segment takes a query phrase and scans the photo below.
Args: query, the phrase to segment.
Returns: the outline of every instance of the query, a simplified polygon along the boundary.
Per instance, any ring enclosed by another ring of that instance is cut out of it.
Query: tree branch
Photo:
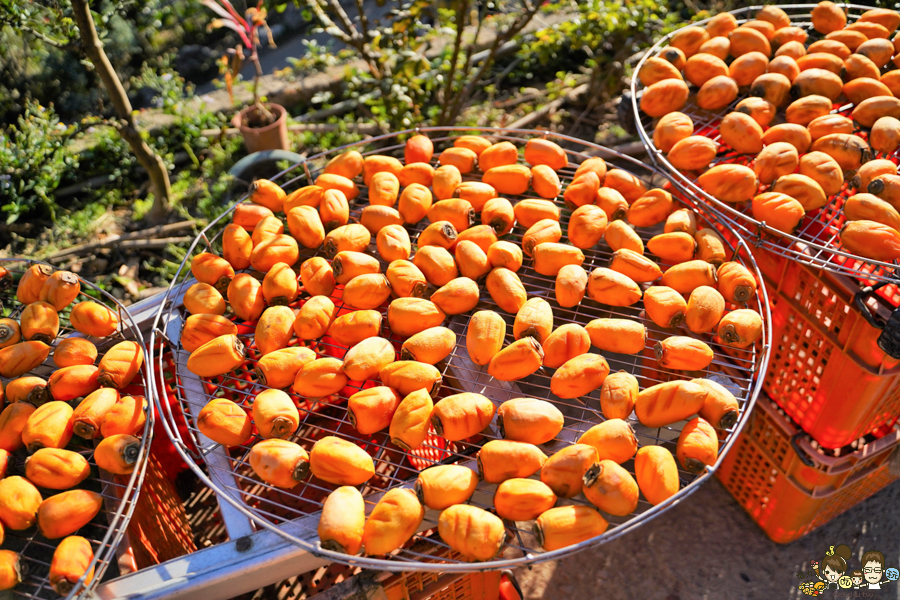
[[[449,73],[446,80],[441,101],[441,109],[438,122],[443,123],[449,107],[449,104],[453,96],[452,92],[454,79],[456,72],[459,55],[461,48],[464,29],[464,17],[469,5],[469,0],[460,0],[457,6],[456,19],[456,23],[457,29],[454,44]]]
[[[499,48],[524,29],[533,18],[540,6],[534,5],[528,0],[523,0],[527,11],[519,16],[513,24],[502,34],[496,36],[487,56],[478,70],[461,93],[455,95],[452,110],[447,116],[447,123],[455,121],[461,110],[463,103],[471,97],[474,90],[478,86],[487,70],[492,66]]]
[[[332,10],[336,13],[351,37],[351,38],[355,40],[359,37],[359,33],[347,14],[344,10],[339,0],[329,0]]]
[[[44,34],[30,27],[20,24],[13,25],[10,23],[5,23],[21,31],[26,32],[31,35],[56,48],[64,49],[71,45],[71,42],[63,42],[55,40]]]
[[[370,40],[368,20],[365,13],[364,4],[363,0],[357,0],[357,9],[359,13],[361,32],[358,36],[359,41],[357,47],[359,51],[365,58],[377,79],[380,79],[382,75],[381,69],[378,65],[378,59],[381,53],[373,53],[369,42]]]
[[[478,7],[478,12],[479,16],[473,38],[471,44],[469,44],[466,50],[466,57],[462,79],[465,80],[469,75],[471,71],[472,65],[471,57],[473,52],[478,46],[478,40],[484,19],[481,18],[480,13],[480,7]]]
[[[348,45],[353,45],[353,40],[351,36],[338,27],[328,15],[319,3],[320,0],[311,0],[308,4],[325,29],[332,31],[327,32]]]
[[[503,79],[517,67],[523,60],[521,57],[515,57],[505,69],[496,76],[487,80],[482,88],[482,92],[487,86],[499,86]]]
[[[566,94],[546,104],[540,109],[528,114],[514,122],[505,126],[508,129],[519,129],[528,127],[554,112],[561,107],[567,102],[572,101],[588,90],[588,84],[583,84],[571,90]]]
[[[80,254],[115,245],[119,246],[124,242],[132,240],[144,240],[186,229],[192,228],[197,224],[194,219],[180,222],[117,235],[111,235],[101,240],[72,246],[46,257],[46,261],[56,261],[72,255]]]
[[[378,66],[377,56],[371,52],[365,40],[358,32],[341,6],[338,0],[330,0],[331,10],[337,13],[339,18],[348,29],[349,33],[341,29],[331,18],[322,6],[327,0],[309,0],[308,4],[325,29],[332,35],[344,43],[357,49],[361,56],[367,63],[373,75],[378,79],[382,78],[381,70]]]
[[[359,15],[363,38],[367,41],[369,40],[369,29],[368,20],[365,13],[364,4],[363,0],[356,0],[357,10]]]
[[[254,79],[253,90],[253,99],[254,103],[257,107],[257,110],[263,113],[269,112],[262,105],[259,100],[258,91],[258,84],[263,75],[261,64],[259,60],[256,45],[254,45],[251,57],[251,62],[254,64],[256,75]]]
[[[154,204],[149,216],[152,221],[159,222],[166,218],[170,210],[171,188],[167,170],[162,158],[155,154],[142,138],[135,123],[131,105],[127,95],[116,73],[105,52],[96,30],[91,12],[86,0],[71,0],[74,18],[78,26],[84,51],[96,70],[103,84],[121,122],[119,132],[129,145],[136,158],[149,175],[154,196]]]

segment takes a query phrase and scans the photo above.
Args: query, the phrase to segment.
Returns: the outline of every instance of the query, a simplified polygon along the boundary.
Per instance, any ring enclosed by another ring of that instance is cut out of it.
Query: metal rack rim
[[[94,555],[85,573],[74,584],[73,588],[65,598],[70,600],[89,596],[100,583],[111,562],[115,557],[115,553],[125,534],[137,504],[137,497],[141,490],[146,470],[155,421],[154,404],[155,399],[154,380],[149,372],[150,356],[140,329],[130,312],[118,299],[105,290],[76,274],[79,284],[99,293],[107,305],[111,303],[115,306],[119,317],[118,333],[126,340],[125,324],[127,319],[128,334],[138,343],[145,355],[145,360],[140,370],[147,405],[144,429],[141,436],[141,446],[137,459],[137,466],[125,484],[116,483],[112,477],[100,477],[101,490],[100,494],[104,499],[118,502],[119,506],[113,514],[106,513],[108,523],[103,538],[94,541],[98,544],[98,551]],[[38,264],[50,267],[54,272],[60,269],[56,266],[36,259],[18,258],[0,258],[0,266],[12,264],[26,264],[25,268]],[[120,497],[108,493],[108,488],[124,488]],[[86,574],[94,572],[90,583],[85,583]],[[86,296],[95,301],[82,290],[78,297]],[[43,581],[38,589],[38,594],[45,585]],[[13,588],[12,594],[23,595]],[[43,563],[29,557],[29,561]],[[34,597],[28,593],[25,597]]]
[[[630,86],[632,108],[638,133],[653,162],[663,166],[668,174],[678,179],[680,184],[715,208],[729,223],[757,241],[756,246],[763,246],[776,253],[821,269],[854,277],[900,284],[900,264],[888,263],[865,258],[839,249],[833,248],[780,231],[739,211],[709,194],[669,162],[665,154],[656,147],[640,118],[641,111],[638,102],[638,79],[636,75],[649,58],[657,55],[660,50],[680,28],[661,37],[641,58],[635,67]],[[889,274],[883,275],[847,268],[829,259],[836,256],[881,268]],[[736,16],[760,10],[767,5],[755,4],[728,11]],[[816,4],[779,4],[779,8],[793,10],[811,10]],[[873,7],[847,3],[838,3],[849,13],[848,9],[866,12]],[[790,242],[787,247],[763,240],[762,233]],[[813,249],[816,256],[809,256],[805,251],[790,249],[798,244]],[[684,26],[701,26],[709,22],[713,17]]]
[[[536,130],[521,130],[497,128],[448,126],[410,129],[374,137],[314,155],[282,171],[272,178],[276,180],[301,167],[311,182],[307,163],[339,154],[344,151],[413,133],[444,132],[476,132],[499,138],[504,132],[515,134],[511,139],[522,142],[529,136],[551,137],[555,140],[577,144],[590,149],[594,154],[566,150],[567,154],[575,154],[584,157],[606,155],[636,166],[670,182],[704,215],[721,219],[737,241],[736,253],[743,249],[758,281],[762,281],[762,276],[746,242],[717,211],[696,204],[696,198],[681,185],[654,167],[615,150],[569,136]],[[415,570],[438,572],[471,572],[518,566],[559,559],[621,536],[686,498],[710,478],[718,468],[746,422],[742,417],[721,449],[716,464],[664,502],[614,527],[596,538],[554,551],[529,554],[522,558],[494,560],[482,563],[437,563],[415,562]],[[229,504],[257,526],[267,529],[313,554],[346,564],[390,571],[409,571],[410,562],[364,557],[349,557],[345,554],[326,550],[309,540],[291,534],[280,527],[256,515],[230,493],[220,493],[215,483],[194,461],[191,450],[193,444],[185,442],[174,423],[174,414],[170,403],[157,398],[157,407],[166,418],[161,419],[164,429],[195,474]],[[164,337],[163,322],[188,278],[178,282],[193,251],[208,232],[247,198],[245,194],[205,227],[191,245],[175,277],[165,293],[151,330],[150,353],[157,352],[158,340]],[[765,286],[760,286],[758,300],[765,323],[761,355],[752,371],[758,375],[761,366],[767,364],[771,346],[771,320]],[[744,416],[751,411],[761,390],[761,381],[757,381],[744,407]],[[163,354],[160,350],[156,370],[160,385],[165,389]],[[449,138],[433,138],[433,141],[444,141]],[[384,147],[370,152],[385,152]]]

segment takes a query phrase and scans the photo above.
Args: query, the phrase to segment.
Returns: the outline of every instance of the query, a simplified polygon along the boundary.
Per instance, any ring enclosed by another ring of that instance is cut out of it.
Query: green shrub
[[[574,18],[537,32],[534,41],[523,44],[517,55],[522,61],[518,71],[529,73],[541,68],[567,66],[580,61],[591,75],[591,87],[587,97],[604,101],[621,93],[629,66],[626,61],[640,51],[650,46],[662,35],[683,23],[682,15],[666,0],[586,0],[578,3],[578,11]]]
[[[81,53],[71,41],[78,38],[68,0],[41,1],[33,0],[4,0],[0,5],[0,123],[12,124],[22,112],[25,100],[34,100],[44,105],[54,104],[57,113],[67,120],[75,120],[108,107],[102,87],[94,71],[81,62]],[[196,0],[92,0],[91,7],[96,14],[96,25],[108,56],[124,83],[138,74],[143,64],[166,66],[156,61],[186,44],[215,44],[232,34],[221,30],[211,31],[206,28],[211,18],[208,9]]]
[[[22,215],[32,210],[54,219],[56,212],[56,204],[53,198],[54,192],[67,173],[78,170],[78,159],[66,151],[67,142],[79,131],[79,126],[62,124],[52,107],[44,107],[37,103],[28,101],[25,106],[25,113],[17,119],[17,124],[8,126],[0,132],[0,208],[5,214],[7,224],[14,222]]]

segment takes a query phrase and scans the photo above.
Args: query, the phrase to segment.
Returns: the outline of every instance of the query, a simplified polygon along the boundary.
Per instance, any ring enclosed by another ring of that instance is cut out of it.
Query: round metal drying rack
[[[65,598],[71,599],[88,597],[101,582],[109,566],[117,558],[117,549],[125,534],[136,506],[143,482],[152,440],[155,415],[152,409],[155,393],[150,368],[150,357],[145,347],[141,331],[129,312],[118,299],[89,281],[78,276],[81,290],[77,298],[59,314],[60,324],[59,334],[52,344],[52,350],[61,341],[70,337],[86,337],[98,347],[98,361],[112,345],[125,340],[137,342],[144,349],[145,361],[137,377],[124,391],[131,395],[142,395],[146,399],[145,410],[146,417],[134,470],[129,476],[114,476],[100,470],[93,458],[95,443],[74,436],[67,448],[85,456],[91,467],[91,474],[78,488],[90,489],[101,494],[104,503],[101,515],[76,532],[90,542],[95,555],[86,572],[93,570],[93,577],[86,583],[83,576]],[[11,598],[22,598],[55,600],[62,597],[50,587],[49,576],[50,560],[59,540],[47,540],[34,527],[21,531],[7,530],[3,548],[18,552],[24,568],[23,582],[7,592]],[[70,310],[76,303],[88,300],[101,303],[116,312],[120,324],[114,333],[104,338],[93,338],[76,331],[69,322]],[[0,291],[0,316],[17,319],[24,307],[16,298],[16,286],[21,275],[32,265],[45,263],[28,259],[0,259],[0,266],[9,270],[14,276],[14,284]],[[52,363],[52,352],[43,364],[26,374],[47,378],[57,367]],[[10,459],[18,463],[24,458],[24,449],[12,453]],[[44,490],[44,496],[62,491]],[[4,387],[11,378],[2,378]],[[99,522],[105,517],[106,523]]]
[[[638,133],[653,161],[683,186],[726,218],[739,234],[757,247],[815,268],[855,278],[863,286],[875,284],[900,284],[900,261],[886,262],[864,258],[846,249],[841,243],[839,232],[845,220],[841,207],[846,199],[856,193],[856,189],[846,182],[840,192],[830,198],[826,206],[807,213],[794,233],[786,233],[752,217],[749,201],[740,207],[722,202],[701,188],[697,182],[698,173],[686,173],[673,166],[664,153],[654,146],[653,133],[656,120],[640,111],[639,101],[644,88],[637,75],[647,60],[658,55],[668,44],[677,30],[664,36],[644,54],[635,69],[631,84],[631,102]],[[718,124],[747,95],[744,89],[732,103],[719,110],[702,110],[696,103],[696,90],[692,88],[687,103],[680,111],[689,116],[694,124],[694,135],[702,135],[719,142]],[[809,35],[808,43],[824,37],[812,28],[811,11],[816,4],[778,4],[791,18],[791,25],[804,29]],[[723,144],[712,165],[734,163],[748,165],[754,160],[754,155],[740,154]],[[751,5],[730,11],[740,24],[751,20],[764,5]],[[851,22],[873,7],[840,3]],[[833,112],[849,117],[854,105],[841,96],[835,103]],[[896,163],[900,163],[900,150],[886,157]],[[784,112],[781,108],[773,125],[783,121]],[[704,26],[710,18],[686,26]]]
[[[704,373],[690,376],[660,368],[650,356],[604,354],[613,372],[622,368],[634,373],[643,387],[667,380],[711,376],[730,388],[740,402],[741,417],[723,436],[718,461],[700,476],[679,469],[682,487],[676,495],[654,507],[642,499],[635,514],[625,517],[609,517],[610,528],[600,536],[560,550],[543,552],[525,527],[510,526],[515,535],[500,558],[475,564],[441,556],[449,547],[427,531],[436,529],[438,512],[428,509],[414,543],[385,558],[351,556],[321,548],[316,534],[319,509],[332,486],[311,477],[290,490],[274,488],[254,475],[246,459],[251,444],[226,450],[202,435],[196,425],[196,414],[213,397],[228,397],[239,403],[265,388],[256,382],[252,370],[257,357],[253,343],[253,328],[231,315],[248,350],[248,360],[234,372],[205,381],[185,369],[188,354],[180,344],[180,330],[186,314],[181,303],[184,292],[191,285],[190,258],[197,250],[218,252],[220,231],[229,221],[235,203],[198,234],[167,291],[151,334],[150,348],[161,386],[169,382],[175,401],[157,403],[165,430],[196,475],[225,501],[260,528],[270,530],[313,554],[352,566],[391,571],[472,571],[500,569],[558,559],[619,537],[680,503],[713,476],[746,420],[761,389],[771,338],[768,303],[763,285],[747,305],[760,313],[765,324],[762,342],[746,350],[735,350],[704,339],[716,350],[716,359]],[[702,220],[717,228],[730,247],[732,259],[744,263],[762,281],[748,245],[720,217],[650,165],[602,146],[567,136],[538,131],[456,127],[429,127],[383,135],[316,155],[285,170],[272,179],[288,191],[312,183],[328,160],[346,150],[403,157],[404,137],[417,133],[429,135],[435,146],[433,164],[458,135],[476,134],[521,145],[530,137],[544,137],[561,145],[568,154],[570,164],[559,172],[560,180],[568,185],[579,162],[595,155],[641,178],[649,186],[669,185],[682,206],[696,210]],[[386,431],[362,437],[350,424],[346,411],[346,393],[314,401],[292,393],[303,414],[300,427],[291,439],[308,448],[321,435],[337,435],[354,441],[374,456],[376,475],[361,487],[368,511],[386,489],[411,486],[420,470],[433,464],[456,463],[474,466],[474,455],[483,443],[500,437],[493,423],[478,441],[449,442],[432,433],[421,448],[408,453],[390,444]],[[451,317],[443,324],[457,334],[457,344],[449,356],[437,365],[443,376],[442,395],[471,391],[483,394],[496,403],[526,395],[550,400],[566,415],[566,424],[557,439],[542,447],[548,455],[576,440],[584,430],[603,420],[596,397],[599,391],[581,399],[563,400],[550,395],[547,369],[512,383],[497,382],[468,360],[464,339],[467,322],[475,310],[497,310],[510,325],[507,342],[512,339],[512,317],[497,307],[481,284],[481,301],[473,311]],[[561,308],[554,298],[552,277],[539,275],[526,263],[518,273],[529,294],[543,296],[553,307],[556,326],[570,322],[585,323],[594,318],[614,316],[638,320],[649,328],[648,353],[657,339],[669,336],[642,314],[641,304],[627,308],[608,307],[587,299],[574,308]],[[641,445],[665,444],[674,449],[680,427],[648,428],[631,421]],[[585,269],[607,265],[612,252],[603,242],[585,252]],[[490,510],[494,486],[481,482],[470,503]],[[341,356],[345,349],[332,342],[320,339],[310,345],[320,354]],[[358,181],[361,193],[351,204],[351,222],[367,203],[367,188]],[[519,244],[525,229],[518,225],[503,238]],[[390,333],[386,317],[381,334],[399,347],[404,339]],[[661,226],[637,230],[644,241],[663,230]],[[308,257],[323,255],[320,249],[302,250],[296,268]],[[412,240],[426,226],[426,221],[408,227]],[[563,228],[572,212],[560,203]],[[341,309],[340,284],[331,299]],[[581,497],[560,503],[588,504]],[[480,180],[475,172],[463,180]],[[351,382],[352,393],[362,386]],[[367,251],[377,257],[373,243]],[[537,196],[526,194],[511,201]],[[172,354],[162,350],[164,342]]]

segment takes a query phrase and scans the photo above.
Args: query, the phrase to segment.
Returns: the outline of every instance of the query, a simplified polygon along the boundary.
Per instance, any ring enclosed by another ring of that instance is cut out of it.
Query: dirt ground
[[[810,571],[810,560],[821,562],[830,545],[846,544],[854,551],[850,566],[855,569],[863,552],[876,549],[884,553],[887,567],[897,567],[900,562],[900,482],[896,482],[827,524],[793,543],[782,546],[771,541],[717,480],[713,480],[670,511],[617,540],[560,561],[517,570],[516,575],[528,600],[636,599],[647,600],[789,599],[810,598],[799,593],[797,572]],[[881,592],[858,590],[859,597],[900,599],[900,586],[894,582],[882,585]],[[831,599],[835,593],[828,591],[820,597]]]

